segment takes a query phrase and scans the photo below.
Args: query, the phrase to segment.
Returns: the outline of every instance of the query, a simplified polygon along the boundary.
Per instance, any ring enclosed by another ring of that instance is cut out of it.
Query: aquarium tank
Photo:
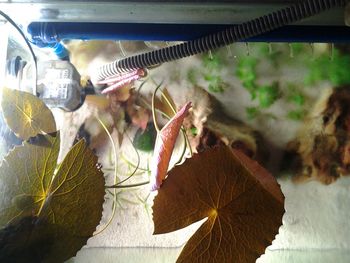
[[[169,263],[176,262],[302,263],[350,262],[350,255],[350,82],[350,6],[346,0],[282,0],[254,1],[223,0],[81,1],[38,1],[0,1],[0,262],[71,262]]]

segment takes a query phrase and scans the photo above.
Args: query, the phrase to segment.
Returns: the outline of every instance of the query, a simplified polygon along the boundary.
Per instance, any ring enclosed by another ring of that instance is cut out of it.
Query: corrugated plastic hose
[[[307,0],[293,5],[241,24],[233,26],[223,31],[200,38],[195,40],[137,55],[114,61],[99,68],[97,72],[97,80],[102,80],[111,76],[139,69],[151,67],[162,63],[171,61],[216,49],[221,47],[259,35],[298,21],[335,7],[345,5],[348,0]]]

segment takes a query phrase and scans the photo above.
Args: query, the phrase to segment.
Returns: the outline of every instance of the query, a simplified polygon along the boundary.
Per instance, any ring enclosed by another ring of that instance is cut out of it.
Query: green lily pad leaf
[[[47,222],[41,220],[39,221],[37,217],[28,216],[10,224],[5,228],[0,230],[0,262],[15,263],[31,263],[44,262],[45,258],[50,250],[54,239],[53,228],[48,226]]]
[[[34,244],[43,242],[50,247],[42,250],[45,255],[39,255],[40,262],[62,262],[74,256],[92,235],[101,219],[104,199],[104,177],[97,162],[97,158],[83,140],[74,145],[61,164],[57,165],[57,160],[60,143],[59,134],[55,137],[41,135],[35,145],[25,142],[23,146],[15,147],[4,160],[1,164],[0,171],[0,255],[10,254],[35,246]],[[10,228],[15,229],[12,240],[21,240],[13,243],[14,248],[9,252],[9,246],[1,246],[2,238]],[[29,218],[33,219],[25,227],[21,226]],[[29,236],[24,241],[20,238],[24,235]],[[31,262],[27,254],[25,262]],[[33,257],[38,257],[37,252]],[[23,262],[19,260],[15,262]]]
[[[3,99],[1,103],[4,117],[11,130],[19,137],[24,140],[26,140],[39,134],[48,134],[56,131],[56,124],[52,113],[48,107],[37,97],[29,93],[13,89],[3,88]]]

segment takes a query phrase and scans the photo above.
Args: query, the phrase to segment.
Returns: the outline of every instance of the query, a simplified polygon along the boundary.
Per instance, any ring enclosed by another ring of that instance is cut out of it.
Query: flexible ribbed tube
[[[307,0],[249,21],[242,24],[233,26],[223,31],[200,38],[195,40],[137,55],[118,60],[100,67],[97,72],[97,79],[101,80],[114,75],[148,67],[190,56],[211,50],[256,36],[273,30],[278,28],[317,14],[337,6],[344,6],[348,0]]]

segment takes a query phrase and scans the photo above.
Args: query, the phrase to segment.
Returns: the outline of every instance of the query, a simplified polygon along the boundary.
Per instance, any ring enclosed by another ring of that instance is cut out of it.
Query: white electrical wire
[[[29,50],[33,60],[34,65],[33,74],[33,94],[36,95],[37,79],[37,60],[33,49],[30,43],[20,27],[10,18],[7,14],[0,10],[0,15],[3,17],[17,30],[24,40]]]

